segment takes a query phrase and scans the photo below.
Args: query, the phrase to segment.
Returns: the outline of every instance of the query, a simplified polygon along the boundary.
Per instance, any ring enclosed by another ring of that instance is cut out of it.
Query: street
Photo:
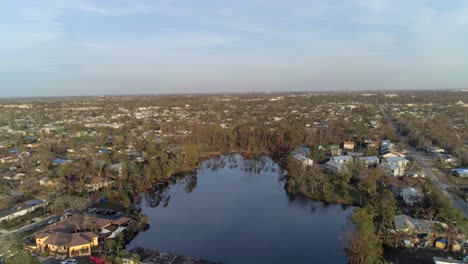
[[[455,186],[444,183],[437,177],[438,173],[443,173],[429,165],[423,152],[418,151],[408,143],[408,140],[402,134],[397,132],[399,136],[401,141],[406,145],[409,155],[414,157],[414,158],[419,164],[425,176],[433,182],[451,201],[453,205],[461,210],[465,217],[468,217],[468,204],[464,201],[455,196],[447,191],[446,189]],[[396,124],[390,120],[387,114],[384,110],[382,106],[379,107],[385,119],[396,129]]]
[[[54,215],[48,216],[45,218],[39,219],[41,218],[37,218],[33,219],[36,220],[35,222],[27,225],[25,225],[20,228],[13,230],[4,230],[0,229],[0,234],[7,234],[5,235],[12,234],[20,234],[24,232],[35,230],[42,226],[48,225],[48,221],[53,218],[57,218],[60,217],[61,214],[56,214]]]

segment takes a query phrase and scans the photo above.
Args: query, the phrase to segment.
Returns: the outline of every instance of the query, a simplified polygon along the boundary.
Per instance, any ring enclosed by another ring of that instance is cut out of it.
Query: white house
[[[308,158],[302,154],[300,153],[293,153],[293,157],[297,160],[301,162],[304,166],[312,166],[313,164],[313,160],[309,158]]]
[[[372,166],[376,166],[379,165],[380,161],[378,157],[374,156],[368,156],[366,157],[359,157],[359,163],[364,164],[368,167]]]
[[[3,221],[8,221],[15,218],[25,215],[36,210],[41,207],[45,206],[46,204],[47,203],[43,200],[35,199],[23,203],[13,208],[5,210],[0,212],[0,222]]]
[[[382,159],[382,163],[379,166],[381,169],[388,173],[389,176],[398,177],[404,176],[406,166],[410,162],[406,159],[401,157],[388,157]]]
[[[382,163],[394,164],[400,167],[406,168],[409,162],[406,158],[402,157],[389,157],[387,158],[383,158]]]
[[[344,155],[342,156],[332,156],[330,160],[331,161],[342,164],[352,164],[353,162],[353,157],[350,155]]]
[[[93,178],[91,182],[91,183],[85,185],[87,189],[88,192],[94,192],[99,190],[107,186],[113,185],[114,181],[110,181],[100,180],[96,178]]]
[[[423,196],[420,192],[415,189],[411,187],[407,188],[401,189],[400,194],[400,198],[401,196],[406,204],[411,206],[420,201]]]
[[[333,173],[346,173],[348,169],[347,165],[352,164],[353,162],[353,157],[349,155],[345,155],[343,156],[332,156],[328,162],[326,164],[326,168]]]
[[[380,169],[387,173],[388,176],[397,177],[405,176],[404,175],[404,169],[394,164],[385,163],[381,163],[379,166]]]

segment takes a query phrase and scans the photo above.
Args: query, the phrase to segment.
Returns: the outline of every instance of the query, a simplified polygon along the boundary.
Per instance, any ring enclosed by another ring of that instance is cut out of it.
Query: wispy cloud
[[[0,71],[9,75],[0,74],[0,87],[17,85],[13,93],[24,93],[34,84],[40,84],[46,93],[66,83],[73,83],[76,87],[69,88],[79,93],[78,84],[96,87],[105,87],[110,92],[115,83],[119,93],[130,87],[139,87],[137,92],[158,92],[167,87],[181,89],[185,87],[201,89],[256,89],[271,90],[327,88],[417,88],[456,87],[466,85],[468,78],[464,73],[468,67],[468,2],[461,0],[438,1],[434,0],[340,0],[332,1],[310,0],[254,0],[225,2],[212,0],[192,1],[125,0],[18,0],[0,2],[0,30],[2,37],[0,44]],[[13,76],[32,76],[29,81]]]

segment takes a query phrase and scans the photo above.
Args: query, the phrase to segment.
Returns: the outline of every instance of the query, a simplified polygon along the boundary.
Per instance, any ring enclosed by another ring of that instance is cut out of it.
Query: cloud
[[[0,85],[17,86],[13,91],[20,93],[28,89],[28,81],[15,76],[31,76],[29,84],[40,85],[44,91],[59,91],[62,84],[73,83],[70,93],[81,93],[83,84],[91,90],[104,87],[111,92],[114,84],[118,93],[137,88],[139,92],[173,89],[218,89],[244,91],[249,89],[280,90],[357,88],[395,88],[460,87],[468,82],[465,72],[468,68],[468,2],[460,0],[339,0],[335,1],[305,0],[282,1],[278,0],[216,1],[82,0],[19,0],[0,2],[0,30],[3,35],[0,44]]]

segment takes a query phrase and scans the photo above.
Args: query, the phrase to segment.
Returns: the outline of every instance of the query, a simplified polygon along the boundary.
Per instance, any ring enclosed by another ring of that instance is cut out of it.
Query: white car
[[[78,263],[76,259],[67,259],[60,262],[62,264],[76,264]]]

